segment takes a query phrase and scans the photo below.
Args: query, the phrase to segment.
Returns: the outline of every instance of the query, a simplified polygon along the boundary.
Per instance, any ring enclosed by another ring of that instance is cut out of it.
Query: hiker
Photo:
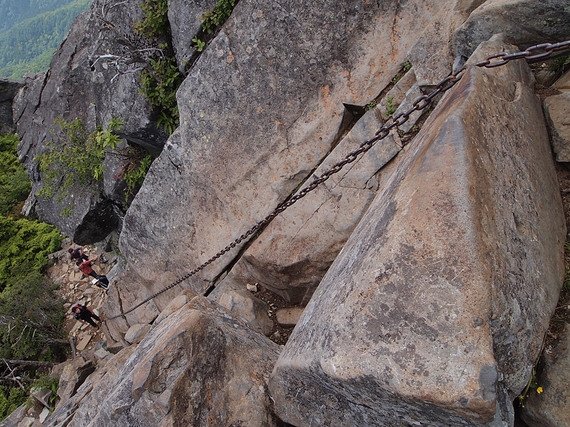
[[[100,279],[93,279],[91,282],[91,284],[103,289],[104,289],[106,292],[109,286],[109,282],[106,276],[102,275]]]
[[[80,303],[78,303],[72,306],[71,310],[74,314],[74,318],[80,321],[85,324],[87,323],[96,328],[100,327],[92,320],[93,318],[101,324],[101,318],[84,305]]]
[[[76,247],[78,248],[69,248],[68,251],[69,252],[71,261],[86,261],[89,259],[87,255],[83,253],[81,247]]]
[[[88,259],[84,261],[78,260],[76,264],[81,272],[85,275],[91,276],[107,285],[110,284],[106,276],[97,274],[92,268],[93,263],[97,260],[97,256],[91,260]]]

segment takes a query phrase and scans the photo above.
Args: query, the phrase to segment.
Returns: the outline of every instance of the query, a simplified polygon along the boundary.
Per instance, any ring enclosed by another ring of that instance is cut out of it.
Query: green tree
[[[12,278],[30,271],[42,272],[48,264],[48,255],[60,249],[62,237],[60,233],[54,226],[34,220],[23,218],[17,219],[0,216],[0,290],[6,288]]]
[[[92,185],[98,186],[102,183],[104,172],[104,161],[107,155],[115,155],[121,157],[121,170],[114,179],[124,179],[127,185],[126,201],[136,193],[137,188],[141,185],[153,159],[151,155],[139,148],[131,147],[117,151],[116,149],[121,140],[116,133],[124,123],[117,119],[112,119],[105,130],[100,127],[89,135],[85,129],[80,118],[69,122],[59,118],[56,121],[56,142],[47,143],[48,150],[37,158],[43,175],[44,186],[37,195],[41,197],[51,198],[56,197],[56,202],[61,203],[68,198],[68,189],[77,183],[83,186]],[[74,205],[68,205],[63,212],[69,212]]]
[[[27,392],[18,387],[8,388],[10,387],[0,386],[0,419],[1,421],[21,405],[26,402],[27,398]]]
[[[62,326],[64,318],[63,301],[55,297],[52,288],[42,274],[28,266],[27,272],[21,271],[9,280],[9,284],[0,294],[0,357],[7,359],[42,360],[51,358],[53,354],[61,353],[62,346],[67,344]]]
[[[34,0],[0,0],[0,16],[4,19],[0,20],[0,76],[19,79],[27,72],[35,72],[47,69],[54,51],[60,44],[69,29],[74,18],[89,7],[91,0],[54,0],[50,1]]]
[[[103,163],[108,149],[115,149],[120,142],[119,136],[115,133],[124,123],[116,119],[112,119],[106,131],[99,127],[95,132],[88,134],[80,118],[69,122],[59,117],[55,121],[56,128],[52,130],[55,135],[55,141],[47,144],[48,150],[39,156],[37,160],[44,175],[44,186],[37,195],[44,197],[51,198],[57,195],[57,201],[61,203],[68,195],[67,190],[76,183],[84,186],[102,182],[104,172]]]
[[[54,287],[42,274],[48,263],[48,254],[60,249],[62,236],[56,228],[50,225],[21,217],[17,214],[18,206],[26,199],[30,186],[30,182],[17,158],[16,149],[19,139],[14,135],[0,135],[0,218],[0,357],[6,359],[17,359],[26,361],[60,359],[66,350],[67,342],[64,338],[63,324],[64,314],[62,301],[53,294]],[[19,384],[9,382],[0,388],[0,420],[4,418],[26,400],[32,378],[37,375],[36,362],[19,369],[18,374],[24,376]]]
[[[9,215],[16,215],[31,189],[31,184],[24,168],[18,160],[16,153],[17,146],[19,142],[18,138],[12,134],[0,135],[0,215],[4,216]]]

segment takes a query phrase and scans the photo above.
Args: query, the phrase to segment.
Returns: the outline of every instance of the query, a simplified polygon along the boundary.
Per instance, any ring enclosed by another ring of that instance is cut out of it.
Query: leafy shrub
[[[149,102],[158,117],[157,123],[170,135],[179,124],[179,116],[176,98],[176,92],[183,79],[178,70],[169,36],[166,42],[159,44],[160,55],[156,56],[148,61],[148,66],[140,72],[141,86],[140,92]],[[143,19],[135,24],[135,31],[149,40],[163,39],[171,33],[168,18],[168,0],[146,0],[141,5],[144,15]]]
[[[165,57],[155,60],[151,60],[151,70],[142,70],[140,74],[142,87],[140,91],[150,103],[153,109],[158,115],[158,124],[171,134],[178,125],[179,121],[179,115],[176,97],[176,92],[183,80],[177,68],[175,57]]]
[[[58,398],[57,393],[59,385],[59,378],[55,376],[44,375],[40,374],[31,384],[31,389],[51,390],[52,394],[48,403],[53,407],[55,403]],[[27,399],[30,401],[31,398]]]
[[[19,163],[16,151],[18,143],[18,138],[13,134],[0,135],[0,215],[17,215],[18,209],[25,200],[31,189],[31,184],[23,166]]]
[[[125,202],[128,202],[135,194],[138,188],[141,186],[153,160],[152,155],[137,147],[130,146],[122,150],[120,154],[124,157],[121,163],[121,171],[113,177],[116,179],[124,179],[127,185],[127,190],[125,196]]]
[[[202,17],[202,22],[201,27],[204,32],[210,34],[218,27],[223,24],[230,15],[234,7],[238,0],[218,0],[215,6],[212,10],[205,12]]]
[[[25,403],[27,399],[27,392],[20,388],[16,387],[10,389],[4,386],[0,386],[0,420],[4,419],[21,405]]]
[[[7,285],[10,279],[25,265],[28,270],[41,272],[48,263],[47,255],[60,249],[62,237],[60,233],[54,226],[34,220],[30,220],[25,218],[17,219],[0,216],[0,290],[4,289]]]
[[[107,154],[117,155],[123,158],[121,164],[122,170],[115,175],[115,179],[125,179],[127,186],[127,199],[133,196],[137,188],[141,185],[154,158],[139,148],[131,147],[118,151],[114,151],[121,140],[114,132],[119,130],[123,122],[113,118],[108,125],[108,130],[104,131],[100,128],[88,136],[80,119],[68,122],[58,117],[56,124],[65,135],[59,139],[63,141],[61,144],[49,143],[47,152],[37,157],[44,176],[44,186],[37,195],[49,198],[57,196],[58,203],[64,202],[68,195],[68,189],[76,183],[83,185],[98,184],[102,181],[104,173],[103,163]],[[65,206],[61,212],[61,216],[71,216],[73,206]]]
[[[44,185],[37,195],[41,197],[52,198],[57,194],[57,202],[61,204],[68,195],[68,189],[76,183],[83,185],[88,185],[102,181],[104,171],[103,164],[107,150],[116,148],[120,141],[119,136],[115,133],[124,123],[117,119],[112,119],[108,125],[108,130],[100,128],[88,135],[80,118],[69,122],[59,117],[55,121],[56,129],[51,130],[58,135],[59,143],[51,142],[47,144],[48,150],[37,157],[44,180]]]
[[[136,23],[135,24],[135,29],[139,35],[140,34],[149,39],[155,39],[164,34],[170,34],[170,28],[167,15],[168,9],[168,0],[145,0],[141,3],[141,7],[144,13],[144,18]]]
[[[204,13],[201,18],[202,22],[201,27],[201,35],[194,37],[192,41],[198,52],[202,52],[205,47],[207,39],[209,39],[213,36],[208,37],[204,36],[213,34],[215,30],[223,24],[231,14],[238,0],[218,0],[214,8]]]
[[[40,360],[47,350],[51,350],[51,354],[59,354],[62,345],[66,342],[62,326],[65,314],[62,301],[54,296],[52,288],[40,273],[30,268],[28,272],[18,271],[16,275],[10,279],[8,285],[0,294],[0,357],[7,359],[17,359]]]

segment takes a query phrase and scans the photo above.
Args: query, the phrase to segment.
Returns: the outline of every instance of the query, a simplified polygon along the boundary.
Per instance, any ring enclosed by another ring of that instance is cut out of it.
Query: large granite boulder
[[[562,93],[547,97],[544,101],[544,108],[552,139],[552,145],[558,162],[570,162],[570,90],[563,90]]]
[[[121,2],[113,7],[109,7],[109,2],[98,0],[92,4],[92,9],[76,18],[65,40],[53,56],[49,71],[28,79],[14,102],[14,119],[21,142],[18,153],[32,180],[32,191],[28,205],[33,205],[40,219],[55,225],[79,244],[92,243],[101,240],[119,225],[118,210],[109,208],[109,204],[120,205],[114,194],[109,197],[104,193],[105,187],[98,183],[76,185],[68,190],[64,201],[58,203],[57,198],[41,198],[36,195],[44,184],[35,158],[46,150],[47,142],[61,144],[65,137],[57,133],[56,118],[60,117],[69,122],[79,118],[89,133],[99,126],[105,128],[113,117],[125,122],[120,134],[129,142],[159,153],[166,138],[165,133],[157,127],[148,104],[139,91],[140,84],[136,73],[131,71],[142,64],[135,62],[118,69],[112,61],[103,59],[112,55],[130,60],[131,50],[125,45],[127,38],[133,38],[133,23],[143,15],[138,2]],[[120,170],[120,166],[114,163],[113,168],[107,175],[108,180]],[[66,214],[61,215],[65,208],[71,209]]]
[[[170,24],[172,36],[172,44],[179,69],[184,74],[199,54],[198,50],[195,46],[193,39],[199,36],[202,24],[201,17],[208,11],[212,10],[216,6],[217,0],[168,0],[168,20]]]
[[[289,301],[305,305],[371,202],[378,189],[381,178],[379,170],[395,156],[401,148],[391,135],[378,143],[368,152],[338,174],[275,219],[243,254],[225,280],[239,282],[245,288],[246,283],[259,283]],[[370,109],[325,159],[308,179],[307,184],[320,176],[365,141],[372,138],[382,123],[377,110]],[[306,185],[297,190],[302,191]]]
[[[523,48],[546,42],[555,42],[567,40],[570,35],[570,11],[567,0],[487,0],[483,4],[473,11],[465,23],[453,34],[452,48],[455,54],[469,57],[481,42],[488,40],[494,34],[503,33],[511,43]]]
[[[389,425],[425,423],[431,425],[496,425],[513,423],[512,399],[527,385],[564,277],[563,247],[566,229],[542,108],[533,92],[533,81],[527,65],[521,61],[493,70],[470,68],[431,116],[383,192],[379,193],[315,292],[279,358],[269,383],[277,414],[286,422],[296,425]],[[495,40],[480,47],[474,59],[512,48]]]
[[[178,92],[181,125],[170,138],[163,152],[150,169],[145,182],[126,215],[120,241],[121,251],[127,258],[138,283],[140,278],[151,294],[211,257],[290,196],[311,174],[339,142],[350,116],[344,104],[363,107],[380,94],[400,68],[427,25],[447,16],[446,7],[456,2],[415,2],[413,7],[401,7],[397,1],[377,2],[352,1],[341,3],[333,1],[305,2],[286,1],[279,4],[250,0],[239,2],[225,25],[196,62]],[[239,245],[183,286],[202,292],[210,287],[241,249]],[[160,307],[167,305],[168,293],[155,300]],[[141,321],[134,312],[127,318],[135,324]],[[307,280],[314,284],[314,276]]]
[[[222,308],[202,297],[194,297],[185,305],[161,319],[138,345],[129,347],[110,359],[78,389],[77,394],[58,408],[44,425],[53,426],[68,422],[70,426],[97,425],[178,425],[182,426],[217,425],[275,426],[266,382],[278,355],[280,347],[228,315]]]

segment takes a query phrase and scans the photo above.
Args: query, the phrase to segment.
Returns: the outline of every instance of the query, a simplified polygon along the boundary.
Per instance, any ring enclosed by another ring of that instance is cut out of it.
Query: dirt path
[[[49,277],[61,287],[55,293],[65,301],[64,305],[66,312],[66,317],[64,323],[64,328],[68,336],[73,338],[76,349],[79,352],[92,349],[99,342],[105,339],[103,332],[89,325],[84,324],[76,320],[71,312],[71,306],[78,302],[82,303],[98,314],[106,298],[105,290],[95,286],[91,283],[92,277],[83,275],[78,269],[76,265],[69,260],[67,249],[72,246],[66,245],[63,249],[63,254],[47,272]],[[115,258],[106,253],[98,254],[94,248],[85,247],[84,251],[91,259],[98,255],[101,256],[92,267],[96,273],[106,275],[115,264]]]

